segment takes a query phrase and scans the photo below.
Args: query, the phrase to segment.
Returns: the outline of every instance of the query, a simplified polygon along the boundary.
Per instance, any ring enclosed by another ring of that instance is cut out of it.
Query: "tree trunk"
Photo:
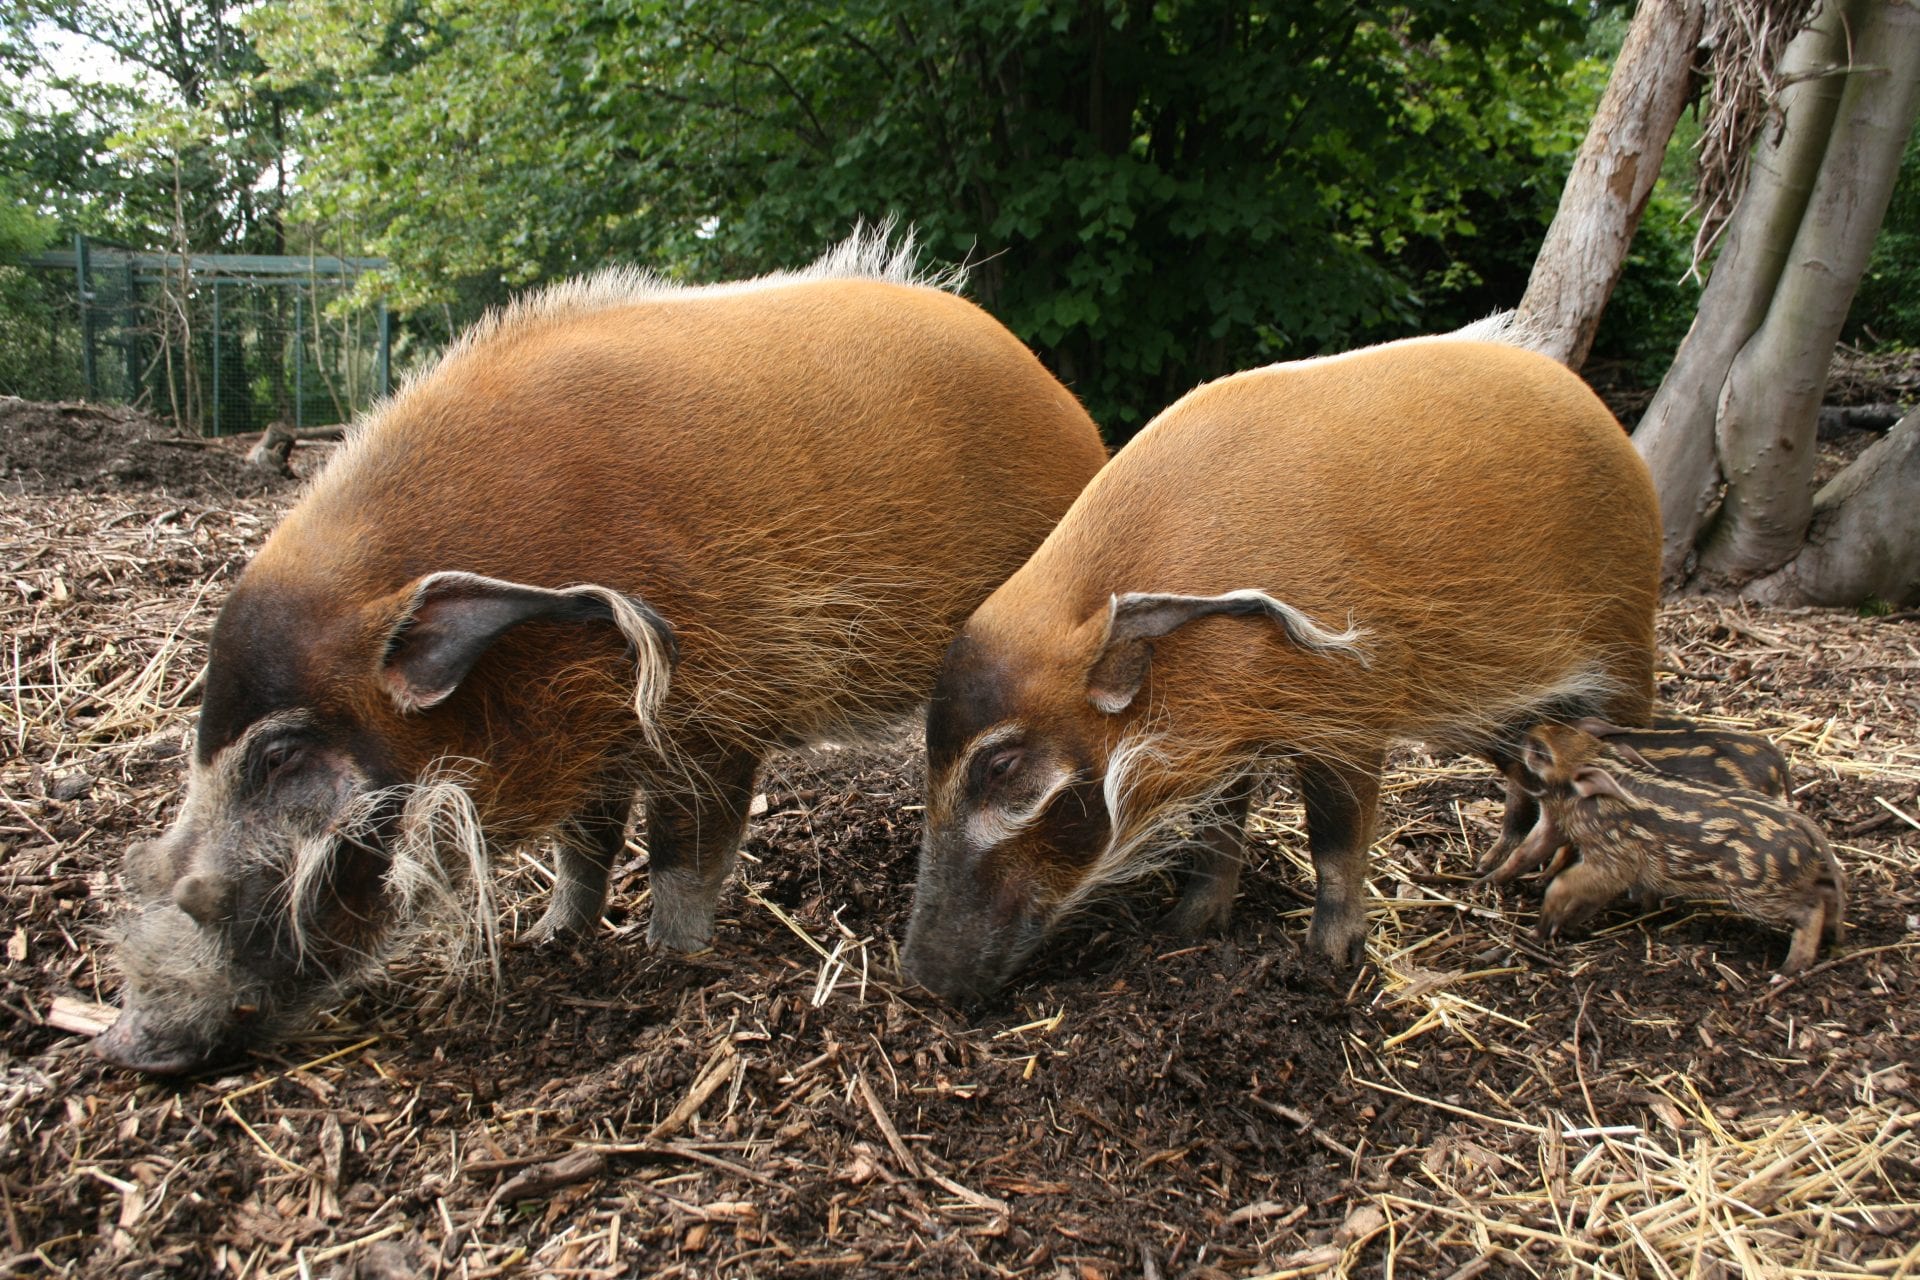
[[[1566,185],[1518,310],[1528,333],[1539,335],[1537,348],[1577,370],[1583,364],[1658,175],[1668,141],[1685,102],[1693,58],[1705,18],[1703,0],[1642,0]]]
[[[1906,3],[1876,3],[1855,35],[1855,69],[1847,76],[1839,112],[1805,212],[1764,322],[1733,362],[1715,436],[1727,487],[1721,511],[1700,554],[1699,576],[1708,584],[1737,586],[1783,566],[1802,547],[1812,514],[1811,484],[1819,409],[1836,342],[1881,226],[1920,101],[1920,9]]]
[[[1853,15],[1873,7],[1871,0],[1847,0],[1828,4],[1786,50],[1779,69],[1787,85],[1777,100],[1785,123],[1763,141],[1754,161],[1751,181],[1723,241],[1691,329],[1635,431],[1634,440],[1652,472],[1660,499],[1663,529],[1663,582],[1673,587],[1690,575],[1697,534],[1718,498],[1723,478],[1715,451],[1714,429],[1732,362],[1764,319],[1802,216],[1839,107],[1842,86],[1834,70],[1846,64]]]
[[[1897,605],[1920,599],[1920,485],[1920,410],[1915,410],[1822,489],[1813,500],[1811,525],[1799,553],[1777,572],[1749,583],[1742,595],[1764,603],[1806,605],[1855,605],[1871,597]]]

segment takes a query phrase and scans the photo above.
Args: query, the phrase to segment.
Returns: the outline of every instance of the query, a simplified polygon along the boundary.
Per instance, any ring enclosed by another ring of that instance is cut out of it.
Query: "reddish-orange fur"
[[[1032,546],[1103,459],[1086,415],[1007,332],[966,301],[933,290],[869,281],[830,281],[715,297],[682,293],[510,330],[450,360],[366,426],[249,567],[243,590],[276,595],[332,641],[307,655],[314,691],[372,725],[409,776],[446,753],[495,763],[481,781],[482,811],[515,835],[544,829],[573,811],[581,779],[636,734],[624,654],[611,632],[531,625],[502,639],[446,707],[403,716],[367,677],[404,585],[432,569],[469,569],[533,585],[603,584],[642,598],[675,626],[682,650],[662,716],[670,738],[699,752],[706,739],[761,748],[896,716],[923,696],[940,649],[959,620]],[[824,652],[855,622],[875,630],[877,641],[849,654]],[[863,574],[848,602],[795,600],[796,592],[828,593]],[[561,723],[565,734],[532,739],[526,727]]]

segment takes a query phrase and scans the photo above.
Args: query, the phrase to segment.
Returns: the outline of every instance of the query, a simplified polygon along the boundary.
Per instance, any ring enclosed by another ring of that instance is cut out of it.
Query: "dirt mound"
[[[290,488],[296,483],[248,465],[245,456],[250,438],[202,439],[182,436],[175,427],[133,407],[74,402],[45,403],[0,396],[0,488],[16,493],[163,491],[181,497],[255,496]]]

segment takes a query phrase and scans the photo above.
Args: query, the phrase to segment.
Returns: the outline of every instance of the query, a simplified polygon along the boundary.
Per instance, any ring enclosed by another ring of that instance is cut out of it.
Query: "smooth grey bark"
[[[1686,99],[1693,60],[1706,13],[1703,0],[1642,0],[1561,196],[1554,219],[1536,259],[1518,314],[1528,333],[1539,335],[1536,348],[1577,370],[1583,364],[1660,171],[1665,150]]]
[[[1815,458],[1818,416],[1833,352],[1887,208],[1907,140],[1920,110],[1920,6],[1897,1],[1873,4],[1854,33],[1854,69],[1847,75],[1829,140],[1763,322],[1732,362],[1715,427],[1716,445],[1727,484],[1722,506],[1700,554],[1697,575],[1705,585],[1739,585],[1777,569],[1797,554],[1805,540],[1814,509],[1810,483]]]
[[[1714,431],[1734,360],[1764,320],[1810,198],[1814,180],[1838,114],[1843,86],[1838,70],[1846,65],[1851,32],[1878,0],[1831,0],[1784,52],[1779,70],[1787,85],[1777,100],[1785,123],[1763,139],[1753,164],[1750,184],[1735,213],[1702,296],[1697,316],[1669,371],[1634,431],[1634,442],[1649,465],[1659,495],[1663,526],[1663,582],[1674,587],[1691,574],[1698,533],[1718,499],[1723,479],[1716,453]]]
[[[1774,604],[1855,605],[1871,597],[1898,605],[1920,599],[1920,409],[1907,416],[1815,495],[1810,526],[1799,553],[1777,572],[1749,583],[1742,596]]]

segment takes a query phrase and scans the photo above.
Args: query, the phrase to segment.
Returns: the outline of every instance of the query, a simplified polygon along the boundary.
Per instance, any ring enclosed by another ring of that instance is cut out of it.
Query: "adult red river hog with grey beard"
[[[1287,760],[1296,770],[1318,884],[1308,947],[1338,964],[1358,962],[1367,931],[1363,888],[1384,751],[1408,738],[1489,757],[1509,778],[1504,848],[1527,834],[1538,810],[1518,784],[1520,742],[1534,723],[1596,714],[1622,725],[1644,724],[1650,712],[1659,547],[1658,511],[1647,471],[1612,415],[1579,378],[1554,361],[1511,345],[1458,338],[1423,338],[1242,373],[1202,386],[1166,410],[1111,460],[1031,558],[968,619],[943,661],[927,720],[927,827],[903,963],[909,977],[948,999],[979,998],[1001,986],[1035,950],[1050,926],[1100,888],[1154,865],[1184,839],[1195,864],[1169,925],[1188,934],[1225,923],[1237,888],[1252,781],[1262,765]]]
[[[772,747],[861,732],[922,705],[943,650],[966,614],[1030,554],[1106,456],[1089,416],[1010,333],[969,302],[913,280],[910,247],[867,232],[800,273],[696,289],[622,271],[559,287],[487,321],[361,425],[243,573],[215,623],[185,801],[169,831],[128,854],[126,878],[136,909],[118,932],[124,1011],[96,1045],[109,1060],[156,1074],[192,1071],[256,1042],[390,953],[436,903],[458,902],[491,949],[487,851],[549,834],[558,837],[557,883],[535,939],[572,935],[596,925],[636,791],[646,794],[653,944],[687,951],[704,946],[743,831],[758,761]]]

